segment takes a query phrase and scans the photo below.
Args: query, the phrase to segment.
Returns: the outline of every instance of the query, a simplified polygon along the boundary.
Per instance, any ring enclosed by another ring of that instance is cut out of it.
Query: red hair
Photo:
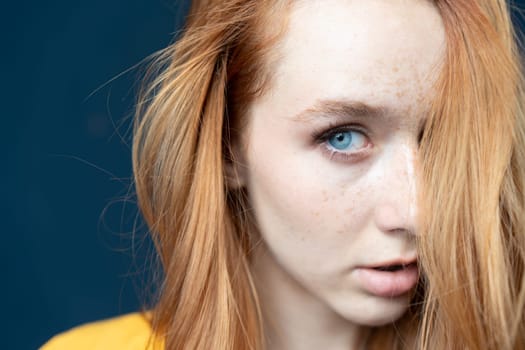
[[[152,233],[164,272],[159,298],[153,310],[152,326],[156,336],[163,339],[167,349],[264,349],[263,332],[257,294],[251,279],[249,261],[248,220],[244,213],[245,196],[243,190],[228,190],[225,167],[232,160],[229,146],[243,128],[243,116],[247,106],[271,86],[271,63],[278,59],[272,51],[286,28],[289,1],[233,0],[194,1],[185,29],[178,41],[163,51],[147,76],[148,83],[139,99],[133,146],[133,166],[139,205]],[[525,349],[525,277],[525,123],[520,59],[506,2],[494,0],[435,0],[446,30],[447,46],[441,73],[436,85],[433,108],[421,141],[419,174],[421,206],[419,250],[423,279],[412,307],[403,318],[393,324],[374,329],[368,345],[368,349]]]

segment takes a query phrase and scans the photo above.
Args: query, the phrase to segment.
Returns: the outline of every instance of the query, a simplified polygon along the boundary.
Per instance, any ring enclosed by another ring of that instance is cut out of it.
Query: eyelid
[[[361,133],[367,137],[369,137],[369,133],[367,129],[358,124],[344,124],[342,125],[332,125],[328,127],[322,131],[315,132],[313,135],[314,139],[321,143],[328,140],[329,137],[338,132],[353,131],[357,131]]]

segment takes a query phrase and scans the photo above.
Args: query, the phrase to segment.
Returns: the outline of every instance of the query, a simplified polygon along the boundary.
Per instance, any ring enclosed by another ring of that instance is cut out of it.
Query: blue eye
[[[336,149],[341,150],[343,150],[347,148],[352,142],[352,135],[347,131],[345,132],[338,132],[332,135],[328,140],[329,144]]]
[[[343,151],[356,148],[357,149],[361,148],[365,146],[366,140],[365,136],[360,132],[353,130],[347,130],[343,131],[337,131],[332,134],[328,136],[326,140],[331,147],[336,150]]]

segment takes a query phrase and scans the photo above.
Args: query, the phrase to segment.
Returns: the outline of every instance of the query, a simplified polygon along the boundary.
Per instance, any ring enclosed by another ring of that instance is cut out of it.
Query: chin
[[[405,314],[408,309],[409,301],[409,297],[389,298],[383,298],[372,296],[370,296],[365,299],[351,305],[345,305],[337,311],[341,316],[350,322],[364,326],[375,327],[386,325],[394,322],[401,318]]]

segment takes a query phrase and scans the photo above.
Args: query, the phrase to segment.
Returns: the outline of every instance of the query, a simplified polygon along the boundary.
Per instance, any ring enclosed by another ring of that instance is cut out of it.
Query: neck
[[[267,350],[296,350],[325,349],[329,350],[350,349],[360,349],[364,340],[367,330],[360,326],[346,320],[336,313],[327,305],[293,279],[275,260],[262,244],[255,252],[252,262],[252,270],[263,314]]]

